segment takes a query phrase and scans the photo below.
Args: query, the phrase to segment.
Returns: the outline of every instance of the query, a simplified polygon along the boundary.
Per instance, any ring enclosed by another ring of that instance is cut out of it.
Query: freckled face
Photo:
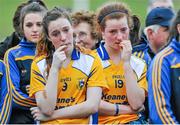
[[[102,35],[105,41],[106,46],[112,49],[119,50],[120,50],[120,48],[119,44],[124,40],[128,40],[129,38],[129,29],[128,22],[126,17],[121,17],[123,18],[115,19],[110,19],[105,22],[105,28],[103,32],[102,31]]]

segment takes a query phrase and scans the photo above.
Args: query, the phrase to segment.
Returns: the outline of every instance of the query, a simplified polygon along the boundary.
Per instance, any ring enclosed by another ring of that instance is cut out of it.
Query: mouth
[[[39,35],[31,35],[33,39],[34,38],[39,38]]]

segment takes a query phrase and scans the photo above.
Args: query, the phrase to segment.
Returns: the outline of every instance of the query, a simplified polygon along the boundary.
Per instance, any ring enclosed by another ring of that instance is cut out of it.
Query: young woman
[[[99,59],[96,53],[91,53],[84,54],[74,49],[73,44],[73,32],[72,28],[71,21],[68,14],[63,9],[57,8],[52,9],[54,10],[49,11],[43,20],[43,27],[46,35],[49,40],[38,43],[37,50],[37,55],[35,59],[32,64],[31,74],[30,95],[36,99],[37,105],[39,107],[31,108],[32,113],[34,116],[35,120],[46,121],[45,123],[50,124],[85,124],[92,123],[91,114],[97,112],[101,98],[102,92],[102,88],[107,88],[106,82],[103,73],[103,69]]]
[[[141,60],[131,55],[132,49],[131,43],[129,39],[129,35],[130,29],[132,24],[130,11],[128,7],[124,4],[120,2],[113,3],[108,3],[99,8],[97,15],[97,22],[100,30],[102,34],[103,41],[102,41],[100,46],[97,50],[97,52],[101,58],[102,64],[104,69],[104,73],[109,87],[109,91],[107,92],[103,91],[102,101],[101,101],[99,109],[99,124],[121,124],[125,123],[130,124],[137,123],[142,124],[140,123],[144,123],[140,120],[137,112],[143,107],[143,105],[147,91],[146,71],[146,67],[145,63]]]
[[[23,38],[18,45],[8,50],[5,55],[5,62],[7,71],[7,75],[10,83],[12,85],[13,101],[13,106],[12,113],[10,121],[10,123],[18,124],[22,123],[27,124],[34,123],[34,122],[33,118],[29,109],[31,106],[35,106],[35,101],[29,98],[28,93],[29,95],[30,74],[30,70],[31,64],[35,54],[36,47],[36,43],[42,40],[42,20],[47,10],[37,2],[33,2],[23,7],[21,11],[20,18],[21,36],[22,34]]]
[[[0,60],[0,123],[3,124],[8,124],[9,122],[10,117],[12,108],[12,94],[10,84],[9,85],[7,80],[9,79],[7,77],[4,63]]]

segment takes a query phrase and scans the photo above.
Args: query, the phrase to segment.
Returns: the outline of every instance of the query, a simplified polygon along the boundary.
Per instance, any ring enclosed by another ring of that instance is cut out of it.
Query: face
[[[43,16],[39,13],[30,13],[26,15],[24,19],[23,28],[24,34],[27,40],[35,43],[39,42],[42,38],[42,22]]]
[[[159,7],[171,8],[172,9],[173,8],[173,4],[171,0],[165,2],[161,1],[158,1],[153,3],[152,7],[154,8]]]
[[[49,40],[52,41],[53,46],[54,44],[55,49],[57,49],[61,46],[65,45],[68,47],[63,51],[68,51],[72,49],[73,45],[73,34],[72,27],[69,21],[65,18],[57,18],[59,19],[50,22],[48,28],[48,30]]]
[[[90,24],[86,23],[87,22],[83,22],[79,24],[78,25],[73,27],[74,32],[73,35],[74,38],[76,43],[81,45],[86,48],[93,49],[95,47],[96,41],[92,38],[91,33],[91,29]]]
[[[106,20],[105,25],[106,25],[103,32],[102,31],[102,35],[105,41],[105,45],[109,48],[120,51],[120,45],[123,40],[128,40],[129,38],[129,29],[128,22],[126,17],[121,17],[123,18],[116,19],[112,19]]]
[[[165,27],[161,27],[161,25],[157,32],[153,32],[152,35],[152,40],[149,41],[152,41],[154,45],[153,45],[157,50],[161,48],[162,47],[167,44],[168,39],[169,35],[169,28]]]

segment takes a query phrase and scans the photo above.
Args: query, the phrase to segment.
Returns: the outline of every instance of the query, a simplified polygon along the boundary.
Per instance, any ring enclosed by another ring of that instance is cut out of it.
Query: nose
[[[64,41],[66,40],[66,34],[65,33],[61,33],[60,38],[63,42]]]
[[[79,44],[81,41],[79,38],[80,37],[76,37],[74,38],[75,42]]]
[[[117,40],[120,41],[123,39],[123,34],[119,31],[118,30],[117,36]]]
[[[34,25],[32,30],[34,31],[32,32],[37,32],[38,31],[38,27],[35,25]]]

